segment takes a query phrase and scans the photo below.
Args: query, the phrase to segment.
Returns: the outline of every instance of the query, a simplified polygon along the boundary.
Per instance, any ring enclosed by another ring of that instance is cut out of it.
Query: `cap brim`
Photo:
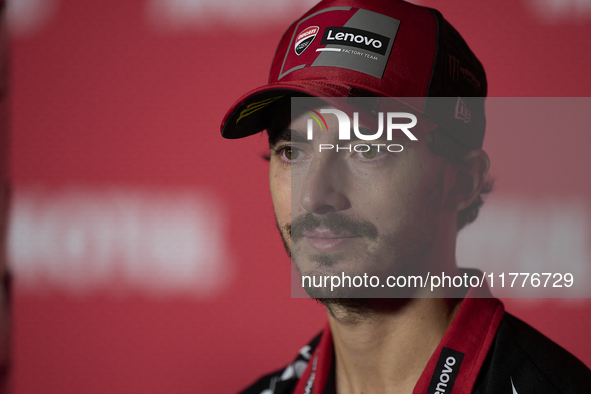
[[[298,81],[292,82],[271,84],[263,86],[249,92],[238,100],[230,109],[225,116],[221,125],[222,137],[229,139],[236,139],[246,137],[268,129],[276,112],[278,104],[290,105],[289,101],[285,104],[284,99],[288,100],[292,97],[319,97],[326,98],[326,102],[337,107],[342,107],[342,98],[347,97],[353,87],[343,84],[324,81]],[[414,105],[403,99],[392,98],[414,113],[419,114],[424,111],[418,110],[422,105]],[[431,121],[423,117],[424,121],[417,127],[417,131],[425,132],[438,126]],[[330,102],[332,98],[336,99],[334,103]]]
[[[221,130],[223,138],[234,139],[241,138],[255,134],[268,128],[274,112],[274,103],[284,98],[313,96],[318,97],[346,97],[351,87],[342,84],[324,83],[308,83],[299,81],[296,83],[280,83],[263,86],[249,92],[242,97],[232,106],[223,119],[221,126]]]

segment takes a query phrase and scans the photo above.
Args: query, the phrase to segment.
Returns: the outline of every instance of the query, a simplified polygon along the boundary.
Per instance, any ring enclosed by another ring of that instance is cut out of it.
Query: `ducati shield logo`
[[[297,56],[301,55],[309,46],[312,43],[319,31],[319,26],[310,26],[303,30],[296,38],[294,49]]]

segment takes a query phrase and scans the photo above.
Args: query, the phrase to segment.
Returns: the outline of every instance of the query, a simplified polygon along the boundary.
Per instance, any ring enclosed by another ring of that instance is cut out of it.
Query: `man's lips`
[[[315,230],[315,231],[304,233],[304,237],[307,243],[313,250],[326,252],[337,250],[349,244],[359,237],[352,234],[336,234],[330,231]]]

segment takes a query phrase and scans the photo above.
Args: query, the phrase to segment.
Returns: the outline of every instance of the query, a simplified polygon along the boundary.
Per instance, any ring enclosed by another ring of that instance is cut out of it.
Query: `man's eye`
[[[383,151],[374,146],[369,146],[369,149],[367,149],[367,145],[361,152],[361,148],[358,152],[357,150],[357,156],[363,159],[374,159],[381,156],[383,153]]]
[[[369,147],[371,148],[366,152],[362,152],[361,154],[364,158],[368,159],[372,159],[375,158],[378,152],[377,153],[377,148],[373,147]]]
[[[293,160],[297,159],[300,154],[300,150],[292,147],[287,147],[283,149],[283,156],[288,160]]]

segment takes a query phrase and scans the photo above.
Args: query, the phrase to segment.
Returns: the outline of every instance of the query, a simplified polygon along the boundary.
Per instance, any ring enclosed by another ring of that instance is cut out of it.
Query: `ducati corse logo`
[[[295,46],[294,45],[295,52],[298,56],[305,51],[315,38],[319,31],[319,26],[310,26],[305,29],[296,37]]]

